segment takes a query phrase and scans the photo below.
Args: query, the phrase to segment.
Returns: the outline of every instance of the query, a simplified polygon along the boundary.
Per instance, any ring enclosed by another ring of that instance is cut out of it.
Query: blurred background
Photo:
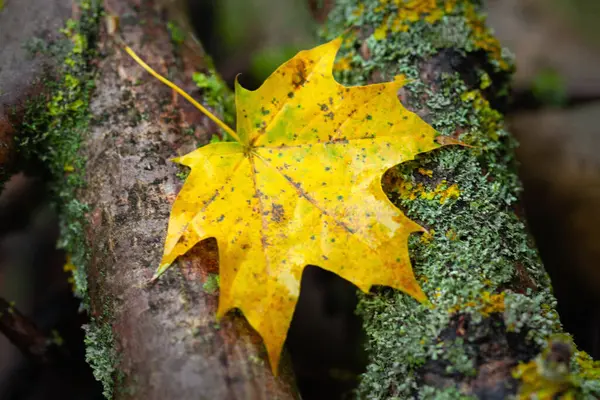
[[[581,348],[600,359],[600,151],[600,0],[487,0],[488,22],[502,43],[515,54],[517,63],[512,104],[506,116],[510,129],[521,144],[518,151],[524,188],[523,200],[528,220],[545,264],[552,278],[562,322]],[[64,253],[54,249],[58,233],[56,216],[48,205],[43,177],[37,177],[34,170],[13,177],[0,196],[0,297],[7,300],[52,340],[60,341],[69,354],[67,363],[43,366],[25,358],[4,336],[0,334],[0,399],[101,398],[101,390],[84,361],[83,332],[84,315],[78,312],[78,301],[72,297]],[[156,0],[165,10],[163,17],[174,42],[193,35],[201,41],[226,82],[231,82],[239,72],[244,86],[254,89],[281,63],[301,49],[316,45],[314,31],[334,0]],[[330,398],[351,384],[352,380],[322,378],[330,370],[359,372],[364,365],[364,357],[348,354],[348,347],[360,340],[359,324],[352,312],[355,297],[347,294],[354,289],[341,280],[321,270],[308,268],[303,278],[314,288],[310,293],[303,291],[289,341],[299,378],[304,381],[307,398]],[[59,40],[58,31],[73,12],[70,0],[0,0],[0,132],[8,127],[1,117],[8,109],[36,92],[39,78],[52,64],[51,56],[28,47]],[[320,344],[307,345],[313,337],[320,337]],[[323,385],[329,385],[331,393],[323,393]],[[321,397],[310,388],[320,388]]]

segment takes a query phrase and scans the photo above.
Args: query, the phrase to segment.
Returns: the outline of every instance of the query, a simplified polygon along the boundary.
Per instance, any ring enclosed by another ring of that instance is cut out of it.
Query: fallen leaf
[[[420,301],[427,300],[413,275],[406,242],[411,233],[424,230],[393,205],[382,190],[381,176],[389,167],[413,159],[417,154],[440,147],[435,130],[400,104],[396,93],[405,80],[399,76],[393,82],[346,88],[333,80],[332,69],[341,38],[310,50],[301,52],[280,67],[255,91],[246,90],[236,83],[237,134],[232,132],[237,141],[209,144],[175,160],[192,169],[172,208],[163,258],[155,277],[163,273],[176,259],[202,240],[213,237],[218,241],[220,272],[219,318],[233,308],[239,308],[265,342],[273,372],[277,372],[280,355],[299,294],[302,271],[309,263],[333,272],[367,292],[374,285],[385,285],[401,290]]]

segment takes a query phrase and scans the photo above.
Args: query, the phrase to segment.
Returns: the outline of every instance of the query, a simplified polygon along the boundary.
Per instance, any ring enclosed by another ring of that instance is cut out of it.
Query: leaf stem
[[[221,128],[237,141],[241,143],[241,140],[235,131],[219,119],[207,109],[195,100],[183,90],[173,83],[159,74],[143,61],[129,46],[125,46],[125,50],[136,62],[157,79],[174,90],[183,97],[214,122]]]

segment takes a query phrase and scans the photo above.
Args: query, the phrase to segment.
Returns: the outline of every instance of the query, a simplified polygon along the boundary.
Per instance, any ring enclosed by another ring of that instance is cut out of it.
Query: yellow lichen
[[[460,196],[460,192],[457,184],[454,184],[449,187],[445,189],[442,189],[444,185],[441,184],[436,187],[436,191],[440,196],[440,201],[439,199],[440,204],[444,204],[448,199],[456,199]]]
[[[576,351],[575,354],[575,361],[580,369],[579,375],[582,379],[589,380],[600,380],[600,360],[594,360],[590,355],[583,351]]]
[[[419,169],[417,170],[420,174],[425,176],[432,177],[433,171],[428,169],[421,168],[417,168]]]
[[[480,90],[471,90],[473,91],[464,92],[461,96],[461,101],[472,103],[473,108],[479,115],[482,122],[480,127],[480,131],[486,134],[492,140],[498,140],[498,131],[502,130],[504,126],[503,117],[499,112],[491,107],[489,101],[485,98]]]
[[[72,272],[76,271],[77,267],[72,263],[70,255],[67,255],[66,261],[63,267],[63,271],[66,272],[71,272],[70,276],[67,279],[68,283],[71,285],[72,291],[75,291],[75,281],[73,275],[72,277]]]
[[[383,22],[374,32],[374,38],[378,40],[384,39],[390,31],[395,33],[408,31],[410,25],[422,19],[429,24],[433,24],[441,20],[444,15],[453,11],[456,5],[456,0],[443,0],[439,5],[437,0],[392,0],[397,10],[397,12],[390,24],[386,17]],[[389,0],[380,0],[378,5],[373,11],[380,12],[384,11],[390,2]]]
[[[446,203],[449,199],[457,199],[460,195],[459,185],[455,184],[448,186],[446,180],[442,180],[433,190],[427,190],[425,186],[421,183],[415,184],[405,181],[398,186],[397,191],[401,196],[410,200],[414,200],[418,197],[431,201],[437,199],[442,204]]]
[[[389,32],[406,32],[413,23],[422,20],[430,24],[434,24],[440,21],[444,15],[452,13],[456,8],[457,0],[392,0],[380,0],[373,12],[378,13],[385,12],[388,6],[393,4],[397,10],[391,21],[386,17],[382,23],[374,32],[374,39],[383,40]],[[464,8],[468,26],[470,27],[470,39],[474,46],[487,52],[492,60],[496,62],[501,70],[507,71],[512,68],[502,55],[502,48],[499,42],[485,25],[485,16],[478,13],[476,8],[471,2],[465,2]],[[365,7],[361,5],[352,14],[358,16],[362,15]]]
[[[518,396],[518,400],[534,400],[532,399],[547,400],[559,399],[564,400],[575,400],[575,393],[570,388],[570,383],[568,380],[564,381],[560,380],[555,381],[545,378],[540,372],[540,367],[535,359],[527,363],[520,363],[513,372],[513,378],[520,379],[521,384]]]
[[[486,17],[478,13],[474,5],[468,2],[465,6],[465,11],[468,24],[471,30],[470,39],[476,47],[485,51],[489,54],[490,58],[497,63],[501,70],[507,71],[510,70],[510,66],[502,56],[502,48],[499,42],[492,34],[485,24]]]
[[[420,240],[422,243],[427,244],[431,243],[433,239],[434,233],[435,235],[435,230],[431,229],[431,230],[424,232],[421,237]]]
[[[388,19],[389,18],[385,17],[381,25],[374,30],[373,37],[377,40],[381,40],[386,38],[387,37],[388,29]]]
[[[503,292],[496,294],[492,294],[488,291],[484,291],[480,297],[481,305],[478,311],[484,316],[488,316],[493,313],[503,313],[505,310],[505,293]]]
[[[449,314],[453,314],[466,309],[471,309],[479,312],[482,316],[487,317],[491,314],[496,313],[503,313],[505,310],[505,296],[504,292],[497,294],[493,294],[487,291],[483,291],[478,299],[464,302],[461,298],[456,304],[448,309]]]
[[[543,400],[552,400],[556,399],[567,400],[574,400],[577,395],[579,387],[577,381],[570,372],[568,359],[572,351],[573,345],[570,337],[555,337],[549,341],[548,346],[534,359],[526,363],[521,363],[511,372],[514,378],[520,380],[520,385],[517,399],[523,400],[536,399]]]

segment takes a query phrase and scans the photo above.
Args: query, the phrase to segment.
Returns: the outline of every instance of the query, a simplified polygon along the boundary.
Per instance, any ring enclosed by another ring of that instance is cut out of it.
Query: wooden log
[[[337,2],[324,27],[324,40],[346,32],[346,40],[339,56],[338,75],[341,83],[352,84],[390,80],[396,74],[405,74],[410,82],[400,93],[401,101],[447,137],[460,140],[473,147],[451,146],[425,155],[389,171],[383,180],[384,188],[394,203],[412,219],[428,229],[428,234],[410,239],[410,250],[414,269],[430,300],[431,305],[421,305],[401,293],[383,289],[361,297],[358,307],[366,333],[370,360],[358,390],[359,398],[507,398],[518,393],[524,398],[571,394],[584,398],[593,398],[600,390],[590,357],[582,351],[575,351],[570,339],[563,337],[550,282],[527,229],[523,213],[518,201],[521,188],[516,172],[515,141],[505,128],[502,112],[506,107],[513,61],[486,27],[481,2],[467,0],[390,2],[346,0]],[[561,366],[566,373],[553,375],[560,384],[555,385],[548,379]]]
[[[89,286],[90,310],[95,320],[91,333],[98,332],[98,326],[108,325],[113,338],[115,369],[109,378],[116,380],[114,392],[116,398],[173,399],[195,398],[218,399],[253,398],[259,399],[296,398],[290,370],[284,367],[279,377],[274,377],[263,357],[263,347],[259,337],[240,315],[230,315],[217,324],[215,317],[218,295],[202,284],[212,278],[206,275],[216,248],[205,247],[206,258],[187,258],[182,269],[175,269],[154,285],[147,285],[160,260],[171,203],[183,182],[177,175],[178,167],[168,159],[186,153],[207,140],[216,129],[180,98],[141,69],[104,31],[98,42],[99,51],[105,55],[98,63],[96,86],[90,106],[92,117],[96,119],[84,141],[87,185],[80,193],[80,199],[89,205],[87,239],[90,246],[87,278]],[[167,29],[167,23],[153,4],[147,3],[139,9],[131,2],[106,2],[107,10],[120,16],[123,40],[151,65],[193,93],[192,72],[206,69],[201,48],[192,46],[179,53]]]

